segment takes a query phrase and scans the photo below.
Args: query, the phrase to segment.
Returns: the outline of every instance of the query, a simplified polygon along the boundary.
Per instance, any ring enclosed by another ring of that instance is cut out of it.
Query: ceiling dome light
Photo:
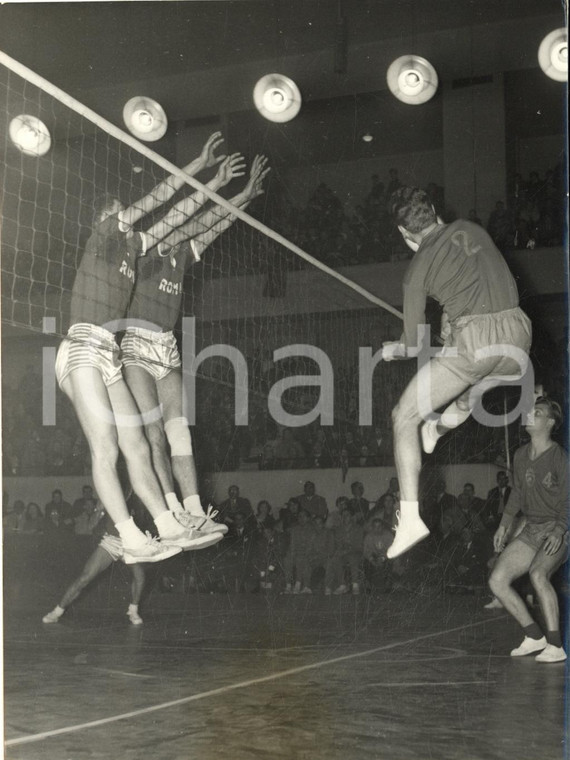
[[[404,103],[415,105],[424,103],[435,95],[438,85],[438,76],[433,66],[425,59],[419,56],[411,55],[404,55],[395,60],[389,67],[387,73],[387,80],[388,86],[393,95]]]

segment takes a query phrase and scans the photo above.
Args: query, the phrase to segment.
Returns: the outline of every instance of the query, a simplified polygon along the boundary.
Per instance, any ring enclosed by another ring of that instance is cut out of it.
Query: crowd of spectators
[[[542,177],[535,171],[531,171],[526,179],[519,174],[515,175],[511,184],[511,188],[506,205],[503,200],[498,200],[487,222],[487,229],[499,249],[503,252],[510,249],[533,249],[537,247],[548,247],[562,245],[564,238],[565,204],[564,187],[564,173],[562,163],[558,163],[553,169],[547,169]]]

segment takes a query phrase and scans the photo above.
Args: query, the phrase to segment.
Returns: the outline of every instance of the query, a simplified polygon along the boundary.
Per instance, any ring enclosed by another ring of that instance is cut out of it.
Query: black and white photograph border
[[[568,293],[567,0],[115,0],[108,2],[5,2],[0,7],[0,181],[2,509],[3,751],[7,760],[137,759],[150,750],[157,760],[282,758],[286,760],[562,760],[568,757]]]

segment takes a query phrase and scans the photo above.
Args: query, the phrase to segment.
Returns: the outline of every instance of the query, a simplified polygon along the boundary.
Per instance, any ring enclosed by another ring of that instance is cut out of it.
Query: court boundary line
[[[46,739],[106,725],[112,723],[179,706],[251,686],[276,680],[318,668],[347,661],[358,658],[444,635],[474,628],[483,625],[506,619],[508,615],[502,615],[498,617],[489,618],[442,631],[438,631],[366,650],[321,661],[250,679],[174,700],[148,706],[124,713],[95,720],[7,740],[4,742],[5,746],[13,746],[42,741]]]

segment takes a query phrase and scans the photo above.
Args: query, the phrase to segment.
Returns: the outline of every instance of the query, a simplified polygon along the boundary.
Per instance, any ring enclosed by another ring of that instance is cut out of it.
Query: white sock
[[[180,535],[183,529],[171,511],[165,510],[158,515],[154,520],[156,526],[160,537],[163,538],[171,538]]]
[[[184,509],[194,516],[202,516],[205,514],[201,504],[200,498],[198,494],[194,494],[183,499]]]
[[[61,616],[65,611],[66,610],[59,605],[56,605],[56,606],[52,612],[51,614],[54,614],[58,616],[56,617],[61,617]]]
[[[179,501],[176,494],[174,492],[170,492],[165,495],[165,500],[167,505],[170,510],[174,512],[182,510],[182,506]]]
[[[129,603],[128,611],[129,613],[134,612],[138,612],[138,604],[132,603],[130,605]]]
[[[409,517],[412,520],[420,519],[419,510],[419,501],[405,501],[401,500],[400,503],[400,509],[402,517],[408,520]]]
[[[146,537],[136,525],[132,517],[127,520],[116,523],[114,524],[123,542],[127,546],[135,547],[146,543]]]

